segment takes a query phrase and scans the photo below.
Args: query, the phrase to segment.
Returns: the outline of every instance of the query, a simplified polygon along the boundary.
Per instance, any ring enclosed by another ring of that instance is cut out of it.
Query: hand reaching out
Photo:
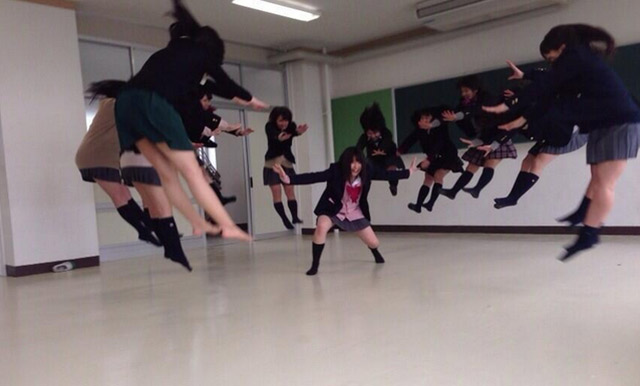
[[[273,170],[279,175],[280,179],[283,183],[287,185],[290,184],[290,179],[280,164],[276,164],[273,166]]]
[[[305,133],[308,129],[309,128],[307,124],[301,124],[303,125],[298,125],[297,130],[296,130],[299,136]]]
[[[442,119],[445,121],[449,122],[453,122],[457,120],[456,116],[455,112],[454,112],[450,110],[445,110],[447,111],[443,111],[442,115]]]
[[[526,125],[527,121],[524,117],[520,117],[515,120],[510,122],[503,125],[498,126],[498,128],[504,130],[509,131],[520,128]]]
[[[482,106],[482,109],[488,113],[501,114],[506,112],[509,111],[509,107],[504,103],[502,103],[502,104],[494,106]]]
[[[523,79],[524,77],[524,72],[517,67],[513,61],[507,60],[507,63],[512,71],[513,72],[511,76],[509,76],[508,80],[516,80]]]
[[[386,154],[386,152],[382,150],[376,149],[378,150],[373,150],[372,155],[373,156],[385,156]]]

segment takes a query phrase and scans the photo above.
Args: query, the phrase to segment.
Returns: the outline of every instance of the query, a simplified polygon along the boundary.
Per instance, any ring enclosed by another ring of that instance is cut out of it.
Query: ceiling
[[[419,37],[432,32],[417,20],[414,9],[418,0],[305,0],[304,4],[318,9],[323,15],[318,19],[307,23],[292,20],[234,5],[228,0],[183,0],[187,6],[201,23],[213,26],[225,40],[283,50],[298,48],[305,48],[319,50],[326,47],[329,52],[348,53],[374,45],[389,44]],[[120,20],[135,24],[165,28],[171,23],[171,19],[163,15],[171,8],[171,0],[75,0],[79,13]]]

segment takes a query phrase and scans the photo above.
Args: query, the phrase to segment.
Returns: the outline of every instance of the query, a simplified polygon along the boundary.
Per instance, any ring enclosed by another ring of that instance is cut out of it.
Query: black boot
[[[463,192],[464,191],[470,194],[475,198],[478,198],[480,193],[489,183],[492,179],[494,175],[494,169],[492,168],[484,167],[481,175],[477,184],[474,188],[463,188]]]
[[[584,221],[587,211],[591,201],[591,199],[585,196],[582,201],[580,205],[576,210],[576,211],[564,217],[556,220],[559,222],[566,222],[570,227],[576,226]]]
[[[473,173],[468,171],[464,171],[457,181],[451,189],[441,189],[440,193],[446,197],[453,200],[456,197],[457,193],[469,183],[473,177]]]
[[[298,208],[297,201],[295,200],[288,200],[287,204],[290,210],[292,217],[292,223],[295,224],[302,224],[303,222],[298,216]]]
[[[376,264],[381,264],[386,262],[380,253],[377,248],[370,248],[371,251],[374,257]]]
[[[428,202],[424,206],[427,210],[427,211],[431,212],[439,196],[442,189],[442,185],[438,183],[435,183],[433,187],[433,192],[432,190],[431,196]]]
[[[318,269],[321,256],[324,246],[324,244],[320,244],[312,243],[312,257],[313,259],[311,268],[306,272],[306,275],[312,276],[317,274]]]
[[[566,247],[565,246],[566,252],[564,255],[559,258],[560,261],[565,262],[578,253],[584,250],[591,248],[595,245],[599,243],[599,236],[600,228],[596,228],[588,226],[584,226],[581,230],[577,239],[573,245]]]
[[[499,198],[494,199],[495,203],[494,206],[497,210],[506,207],[515,206],[523,195],[535,185],[539,178],[536,174],[521,171],[518,175],[515,181],[511,191],[507,197]]]
[[[221,191],[218,188],[215,183],[211,183],[213,184],[209,184],[214,191],[216,195],[223,205],[223,206],[236,201],[237,200],[236,196],[223,196]]]
[[[289,220],[285,212],[284,206],[283,206],[282,202],[274,202],[274,207],[276,211],[281,218],[285,227],[288,229],[294,229],[294,227],[290,221]]]
[[[393,196],[397,196],[398,190],[398,185],[399,181],[397,180],[391,180],[393,181],[389,181],[389,189],[392,195]]]
[[[430,188],[431,187],[424,185],[423,184],[420,188],[417,199],[416,204],[410,203],[408,204],[408,208],[416,212],[417,213],[421,213],[421,209],[425,200],[429,194]]]
[[[151,228],[148,228],[145,224],[144,212],[132,198],[126,204],[117,208],[118,212],[123,219],[136,229],[138,233],[138,239],[152,244],[158,246],[162,245],[158,239],[154,235]]]
[[[166,217],[168,218],[153,219],[156,233],[164,246],[165,250],[164,256],[169,259],[185,267],[189,271],[193,271],[186,256],[182,248],[178,231],[177,226],[173,217]]]

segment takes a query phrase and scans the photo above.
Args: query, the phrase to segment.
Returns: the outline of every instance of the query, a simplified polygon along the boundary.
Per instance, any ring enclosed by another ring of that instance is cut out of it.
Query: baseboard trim
[[[92,256],[90,257],[64,260],[23,266],[15,266],[6,265],[6,273],[8,277],[22,277],[48,273],[52,273],[53,266],[66,262],[72,262],[74,265],[74,269],[96,267],[100,265],[100,260],[99,256]]]
[[[560,226],[432,226],[410,225],[372,225],[373,229],[377,232],[402,233],[464,233],[468,234],[472,233],[485,234],[524,234],[543,235],[566,234],[576,234],[579,229]],[[602,228],[601,235],[634,236],[640,236],[640,227],[611,226]],[[312,235],[314,232],[314,228],[302,228],[302,235]]]

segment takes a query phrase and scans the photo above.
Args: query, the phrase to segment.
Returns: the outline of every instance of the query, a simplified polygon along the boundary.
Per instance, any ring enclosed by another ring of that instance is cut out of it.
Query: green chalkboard
[[[456,83],[459,78],[452,78],[396,89],[394,91],[396,107],[396,125],[399,143],[408,136],[413,129],[410,119],[412,113],[421,107],[443,104],[455,107],[459,99],[459,92],[456,87]],[[640,44],[620,47],[615,55],[612,66],[620,75],[632,94],[640,97]],[[505,68],[484,72],[478,74],[487,91],[498,95],[506,88],[508,83],[507,78],[511,73],[509,69]],[[465,147],[459,140],[463,132],[455,125],[450,125],[450,136],[460,148]],[[519,66],[524,70],[534,67],[547,66],[543,61]],[[524,137],[516,136],[513,142],[522,142],[527,141]],[[416,144],[410,152],[421,152]]]
[[[337,98],[332,100],[332,115],[334,146],[335,159],[337,160],[344,149],[350,146],[354,146],[363,131],[362,130],[359,121],[360,116],[365,107],[370,105],[375,102],[378,102],[386,120],[389,129],[394,132],[392,92],[390,88],[347,97]]]

